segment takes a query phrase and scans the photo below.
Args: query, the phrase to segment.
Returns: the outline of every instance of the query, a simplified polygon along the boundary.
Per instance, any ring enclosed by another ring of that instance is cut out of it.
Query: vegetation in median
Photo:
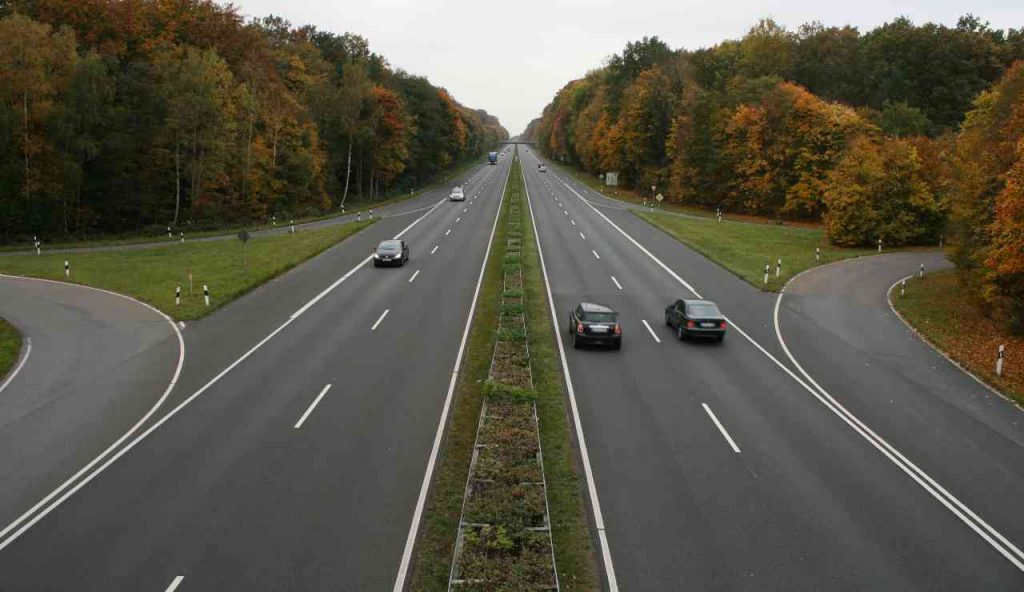
[[[0,317],[0,382],[3,382],[8,373],[12,370],[18,359],[20,354],[23,340],[20,332],[12,325]]]
[[[955,271],[943,271],[926,274],[922,279],[909,279],[905,295],[900,296],[899,288],[894,289],[891,298],[894,306],[907,322],[938,348],[964,367],[1024,406],[1024,338],[1009,333],[1005,327],[986,316],[984,303],[962,288]],[[1006,346],[1002,376],[997,375],[995,369],[999,345]]]
[[[150,248],[65,254],[21,255],[0,257],[0,273],[68,281],[106,289],[132,296],[150,304],[179,320],[199,318],[368,226],[373,221],[363,221],[287,234],[251,238],[245,245],[239,240],[209,241],[191,241]],[[205,306],[203,285],[209,286],[211,305]],[[181,287],[181,304],[175,305],[175,289]],[[65,261],[69,266],[69,275],[65,275]]]
[[[553,587],[551,540],[561,590],[593,590],[599,588],[583,496],[565,406],[565,396],[535,243],[525,201],[512,195],[524,190],[517,161],[512,169],[479,300],[446,441],[427,508],[414,569],[412,590],[448,590],[450,577],[464,581],[456,589],[519,590]],[[460,555],[452,572],[457,535],[461,531]],[[544,489],[535,484],[546,483],[547,519],[544,504]],[[468,483],[470,495],[464,500]]]
[[[788,226],[754,224],[727,220],[701,219],[660,213],[638,212],[637,215],[760,289],[778,290],[794,275],[815,265],[875,253],[874,249],[851,249],[835,247],[826,242],[821,229]],[[769,265],[768,282],[764,283],[765,265]],[[780,258],[782,263],[778,276],[776,272]]]

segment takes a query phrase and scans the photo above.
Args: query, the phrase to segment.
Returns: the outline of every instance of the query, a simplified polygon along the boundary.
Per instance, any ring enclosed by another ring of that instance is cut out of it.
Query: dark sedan
[[[684,339],[692,336],[712,338],[719,342],[724,339],[727,328],[727,323],[724,316],[713,302],[704,300],[696,300],[680,299],[666,309],[665,316],[666,324],[674,328],[679,339]]]
[[[395,265],[402,266],[409,260],[409,248],[407,244],[404,240],[385,240],[380,243],[373,253],[373,261],[375,267]]]
[[[575,349],[587,344],[598,345],[606,345],[616,350],[621,348],[622,331],[618,319],[618,313],[606,306],[584,302],[578,305],[570,311],[568,328],[570,339]]]

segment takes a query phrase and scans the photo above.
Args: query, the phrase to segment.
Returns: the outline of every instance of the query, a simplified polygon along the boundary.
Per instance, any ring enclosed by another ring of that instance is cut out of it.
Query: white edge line
[[[16,367],[9,373],[7,377],[0,385],[0,393],[2,393],[23,368],[30,356],[32,348],[31,338],[26,335],[24,339],[25,347],[24,352],[20,352],[20,359]]]
[[[543,273],[546,293],[551,313],[552,327],[559,354],[564,379],[572,413],[578,445],[597,533],[607,580],[610,592],[618,592],[618,586],[597,491],[578,407],[558,324],[558,316],[555,307],[542,250],[531,200],[524,173],[524,188],[527,198],[533,230]]]
[[[786,347],[778,325],[778,309],[785,286],[776,301],[774,318],[776,334],[784,352],[797,369],[819,390],[814,389],[727,317],[726,321],[745,338],[799,384],[921,486],[1019,569],[1024,572],[1024,554],[1016,547],[935,482],[927,475],[836,401],[805,372]],[[568,185],[564,185],[621,234],[645,253],[675,279],[700,298],[700,294],[659,259],[619,227]],[[1003,542],[1006,548],[996,543],[993,537]],[[979,524],[992,533],[992,537],[984,531]],[[940,495],[939,491],[946,495],[952,503]],[[976,524],[966,517],[971,516],[978,524]],[[954,508],[953,503],[963,510]]]
[[[393,589],[394,592],[403,592],[424,509],[438,455],[443,439],[453,396],[470,330],[495,233],[511,168],[510,166],[501,193],[497,209],[475,289],[460,345],[456,357],[448,389],[443,406],[438,426],[416,504],[407,538]]]
[[[612,281],[613,281],[619,290],[623,290],[623,288],[619,282],[615,277],[616,276],[611,276]]]
[[[332,384],[328,383],[321,391],[294,426],[295,429],[299,429],[321,400],[331,388]]]
[[[371,327],[371,331],[374,331],[384,319],[388,314],[390,309],[385,309],[385,310]]]
[[[651,327],[645,319],[642,319],[642,322],[649,332],[652,337],[656,342],[660,344],[661,342],[660,338],[657,336]]]
[[[137,430],[160,408],[170,395],[180,376],[185,357],[185,343],[179,328],[169,316],[151,305],[126,295],[96,287],[53,280],[0,274],[0,277],[22,280],[52,283],[95,291],[116,296],[141,305],[153,311],[168,322],[175,334],[179,347],[179,354],[176,368],[168,385],[163,393],[150,409],[126,432],[98,455],[20,516],[0,530],[0,551],[19,535],[12,536],[9,540],[2,540],[7,535],[87,472],[126,440]],[[9,379],[0,390],[1,391],[8,385]],[[21,364],[28,359],[27,353]]]
[[[413,275],[412,275],[408,281],[410,283],[414,281],[419,274],[420,272],[420,270],[416,270]]]
[[[741,451],[732,438],[710,408],[706,403],[701,403],[704,409],[731,447],[735,453],[740,453]]]
[[[165,591],[166,592],[174,592],[182,582],[184,580],[184,576],[178,576],[174,578],[174,579]]]
[[[368,262],[369,256],[325,290],[321,292],[274,330],[204,385],[124,446],[95,470],[76,484],[54,502],[39,512],[7,538],[0,541],[0,552],[4,549],[40,520],[46,516],[116,461],[217,382],[290,324],[311,306],[324,297],[327,293]],[[122,436],[119,440],[63,484],[48,495],[15,521],[0,531],[0,537],[5,536],[13,529],[94,465],[130,435],[131,431]],[[157,406],[166,398],[175,384],[184,359],[184,343],[180,333],[169,317],[162,312],[145,303],[140,303],[156,311],[170,322],[178,336],[181,349],[178,369],[173,381]],[[396,239],[401,237],[409,230],[432,213],[446,199],[442,199],[432,208],[396,235]],[[131,297],[88,286],[79,286],[86,288],[110,293],[133,301]],[[157,408],[155,406],[132,430],[136,429]],[[4,276],[0,273],[0,277],[15,277],[19,279],[37,279],[17,276]],[[66,283],[42,279],[60,284]]]

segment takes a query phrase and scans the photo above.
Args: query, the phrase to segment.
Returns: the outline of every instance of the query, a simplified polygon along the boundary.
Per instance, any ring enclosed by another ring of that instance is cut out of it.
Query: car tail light
[[[621,326],[618,324],[617,323],[614,327],[614,334],[617,335],[621,335]]]
[[[692,328],[696,326],[696,325],[695,321],[691,320],[690,320],[688,321],[687,322],[687,326],[688,328]]]
[[[578,322],[577,325],[577,333],[581,334],[584,333],[584,326],[582,322]]]
[[[724,321],[723,320],[720,324],[720,328],[725,329],[727,328],[727,323]]]

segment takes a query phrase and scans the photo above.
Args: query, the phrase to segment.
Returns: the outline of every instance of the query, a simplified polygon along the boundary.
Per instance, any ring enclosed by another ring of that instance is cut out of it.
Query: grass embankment
[[[876,253],[875,249],[848,249],[828,245],[822,229],[772,225],[751,224],[726,220],[721,222],[646,212],[637,212],[638,216],[759,288],[774,291],[778,290],[793,276],[815,265]],[[764,267],[766,263],[770,266],[768,283],[764,284]],[[781,275],[775,276],[778,259],[782,260]],[[820,249],[820,262],[816,261],[815,248]]]
[[[0,258],[0,273],[67,281],[106,289],[132,296],[154,306],[176,319],[185,320],[200,318],[311,257],[323,251],[373,223],[365,221],[287,234],[251,238],[245,248],[245,265],[243,269],[243,246],[240,240],[177,243],[145,249],[64,254],[23,255]],[[204,283],[210,287],[211,306],[205,306],[203,291]],[[181,305],[175,305],[175,289],[181,287]],[[70,277],[65,276],[64,261],[70,264]],[[189,272],[192,276],[193,293],[189,293]]]
[[[11,324],[0,318],[0,383],[2,383],[7,375],[13,368],[19,358],[23,340],[20,332]]]
[[[467,480],[484,397],[490,395],[488,414],[521,421],[524,415],[506,404],[509,399],[535,401],[538,420],[551,528],[560,586],[564,590],[591,590],[599,588],[586,517],[581,483],[576,470],[555,346],[545,302],[546,298],[527,207],[521,197],[516,216],[509,217],[510,200],[503,204],[470,336],[466,362],[457,391],[444,453],[440,461],[424,521],[413,577],[412,590],[447,590]],[[543,573],[535,567],[508,562],[510,549],[525,541],[514,541],[506,528],[502,537],[494,529],[469,535],[469,558],[477,572],[504,564],[512,577]],[[494,459],[482,454],[475,465],[476,477],[516,480],[516,473],[529,474],[534,470],[522,455],[505,455],[516,466],[494,473]],[[467,505],[467,517],[492,513],[490,520],[500,520],[502,514],[523,516],[518,504],[480,503],[472,500]],[[529,336],[529,367],[523,372],[521,356],[517,356],[506,346],[524,339]],[[505,198],[522,191],[522,177],[517,165],[513,165]],[[533,388],[526,391],[498,386],[487,377],[516,382],[530,378]],[[485,421],[480,442],[489,443],[496,435]],[[481,549],[494,556],[495,562],[478,563]],[[522,286],[505,285],[505,278],[520,277]],[[507,586],[483,586],[483,589],[516,589],[515,580]],[[522,434],[522,430],[509,430],[506,435]],[[500,337],[505,346],[495,352]],[[508,224],[513,218],[519,223],[509,228]],[[492,370],[492,355],[498,371]]]
[[[891,295],[893,305],[906,321],[938,348],[964,367],[998,389],[1007,396],[1024,406],[1024,337],[1011,335],[1001,326],[984,315],[983,306],[959,285],[955,270],[949,270],[926,274],[924,278],[908,280],[906,294],[900,297],[899,288],[894,289]],[[999,345],[1005,345],[1003,376],[997,376],[995,370],[996,357]]]

